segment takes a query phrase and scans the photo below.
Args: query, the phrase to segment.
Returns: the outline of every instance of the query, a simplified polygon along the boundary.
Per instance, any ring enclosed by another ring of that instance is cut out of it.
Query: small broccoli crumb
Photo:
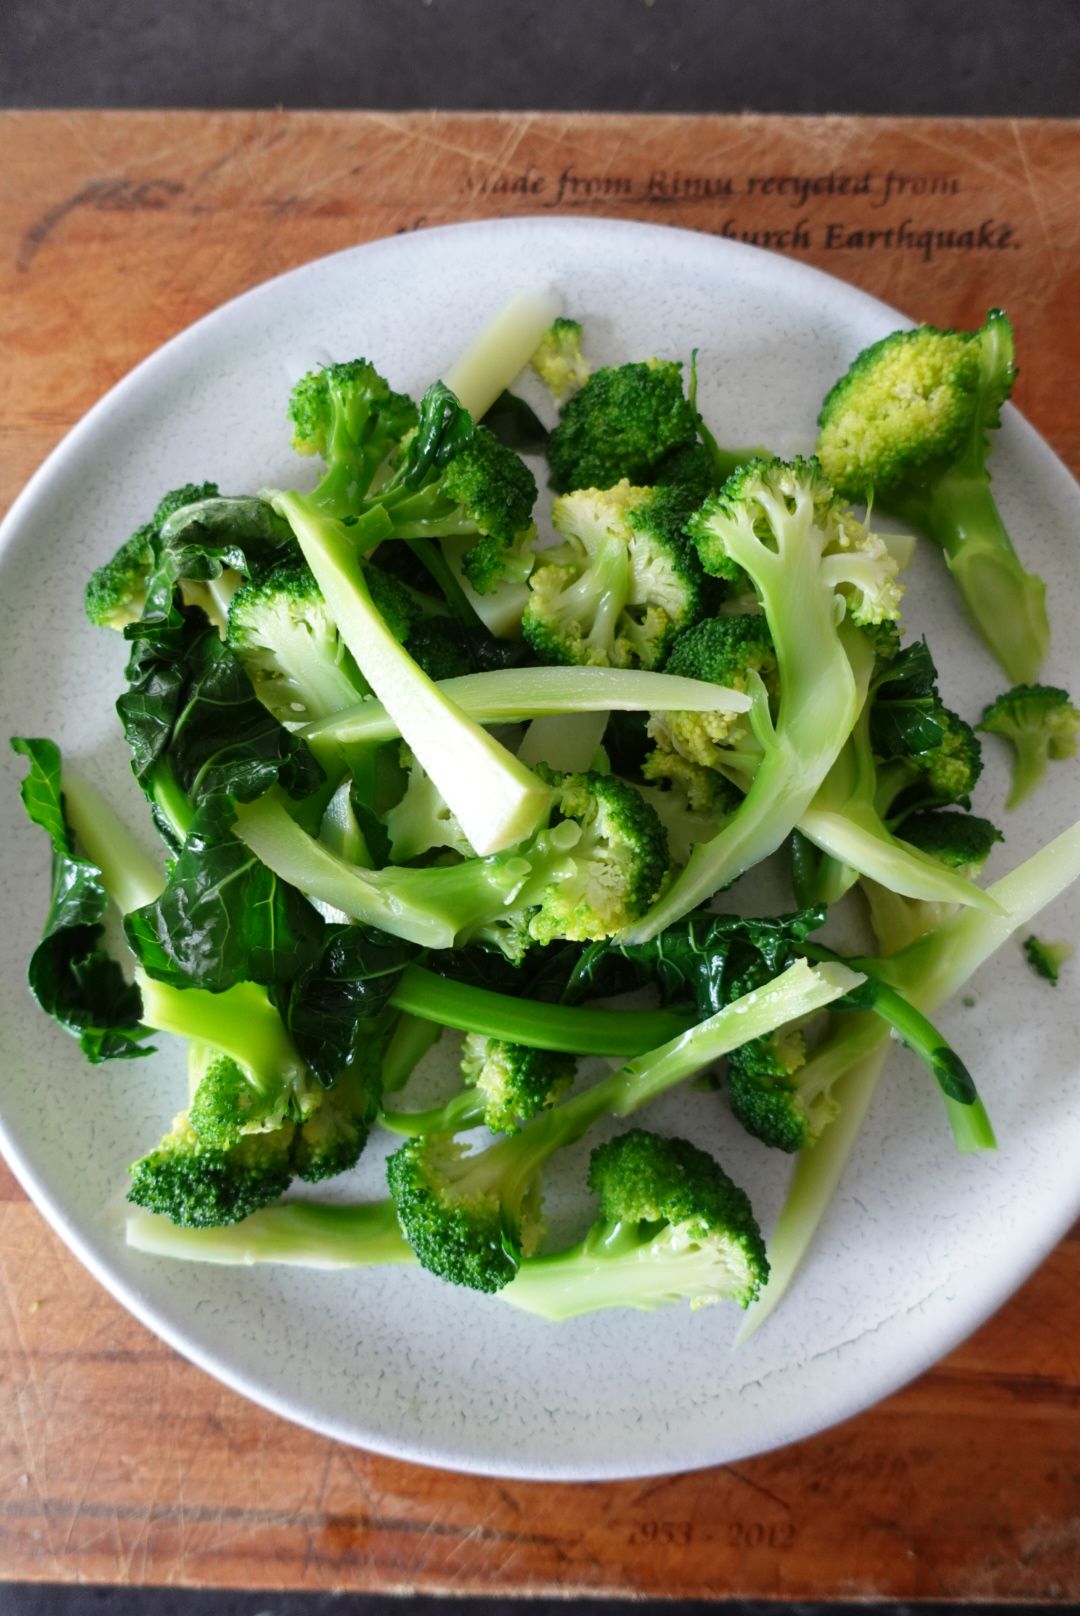
[[[1028,963],[1035,974],[1054,986],[1058,985],[1061,968],[1075,951],[1073,944],[1066,942],[1051,942],[1043,940],[1032,934],[1024,940],[1023,947]]]

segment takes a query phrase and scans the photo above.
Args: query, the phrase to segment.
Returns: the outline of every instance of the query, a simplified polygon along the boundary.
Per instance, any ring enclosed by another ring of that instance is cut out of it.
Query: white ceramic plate
[[[184,1092],[179,1051],[94,1070],[30,1002],[23,975],[48,895],[44,838],[23,821],[11,760],[0,794],[3,825],[2,1142],[19,1178],[54,1227],[98,1278],[153,1331],[221,1380],[282,1415],[344,1440],[412,1460],[492,1474],[567,1479],[637,1476],[725,1462],[800,1438],[857,1412],[929,1366],[998,1306],[1057,1241],[1080,1210],[1076,1168],[1080,1123],[1075,992],[1038,983],[1012,944],[974,980],[975,1008],[954,1007],[942,1018],[977,1073],[1003,1145],[996,1157],[956,1158],[929,1080],[905,1053],[895,1053],[857,1154],[806,1266],[783,1306],[748,1346],[732,1353],[736,1310],[609,1314],[553,1327],[415,1272],[305,1273],[284,1269],[229,1270],[152,1260],[125,1250],[121,1233],[125,1166],[159,1136]],[[135,370],[64,440],[18,501],[5,524],[0,596],[7,732],[50,735],[140,823],[145,822],[112,711],[125,653],[121,642],[83,622],[83,583],[171,485],[207,477],[236,492],[297,478],[283,412],[291,381],[318,361],[369,354],[396,384],[418,392],[519,288],[554,283],[586,323],[590,355],[605,362],[700,349],[702,406],[721,440],[808,450],[822,393],[861,347],[897,326],[898,315],[861,292],[795,262],[704,235],[620,222],[520,219],[401,236],[326,258],[260,287],[195,325]],[[1024,558],[1048,580],[1057,638],[1047,678],[1075,687],[1080,491],[1038,435],[1010,409],[994,448],[995,488]],[[936,555],[921,553],[909,577],[908,629],[929,633],[952,705],[972,717],[1004,681],[962,620]],[[715,1148],[768,1227],[781,1201],[789,1163],[743,1135],[717,1096],[674,1096],[648,1118]],[[1076,770],[1060,765],[1031,808],[1006,820],[1010,838],[990,869],[999,874],[1076,817]],[[1002,820],[1004,761],[990,745],[979,810]],[[380,1195],[382,1151],[373,1148],[340,1194]],[[1076,894],[1044,921],[1044,935],[1080,937]]]

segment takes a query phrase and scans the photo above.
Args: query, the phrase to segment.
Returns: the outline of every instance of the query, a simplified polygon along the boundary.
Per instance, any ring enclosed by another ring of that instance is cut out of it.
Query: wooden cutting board
[[[938,1368],[870,1412],[811,1441],[731,1467],[643,1483],[548,1486],[456,1477],[351,1451],[257,1410],[176,1356],[126,1314],[75,1262],[0,1167],[0,1577],[269,1587],[733,1597],[1078,1600],[1080,1590],[1080,1237],[1065,1241],[1008,1307]],[[0,343],[0,503],[7,504],[54,443],[115,380],[183,326],[246,288],[313,257],[374,237],[469,218],[552,211],[645,218],[754,241],[830,270],[923,320],[976,324],[992,303],[1006,304],[1017,327],[1022,366],[1016,401],[1075,470],[1080,467],[1078,280],[1080,124],[846,119],[141,113],[11,113],[0,119]]]

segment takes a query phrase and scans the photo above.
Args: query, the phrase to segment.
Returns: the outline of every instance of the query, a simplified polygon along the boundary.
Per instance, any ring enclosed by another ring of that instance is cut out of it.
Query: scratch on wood
[[[136,182],[123,177],[90,181],[69,197],[46,211],[24,232],[16,259],[16,270],[26,273],[41,248],[62,220],[76,210],[86,207],[103,210],[114,209],[125,211],[158,210],[165,207],[170,199],[183,192],[184,186],[178,182],[165,179],[150,179]]]

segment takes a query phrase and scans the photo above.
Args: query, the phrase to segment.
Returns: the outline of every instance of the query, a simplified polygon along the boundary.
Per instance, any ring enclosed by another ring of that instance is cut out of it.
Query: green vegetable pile
[[[166,1035],[186,1040],[190,1089],[182,1109],[130,1167],[128,1241],[154,1255],[223,1263],[408,1264],[551,1320],[604,1308],[733,1302],[760,1323],[790,1283],[844,1167],[893,1039],[915,1052],[931,1077],[959,1151],[993,1149],[995,1134],[971,1073],[931,1019],[1001,945],[1080,874],[1080,825],[988,887],[978,879],[1002,832],[971,810],[986,732],[1013,746],[1015,803],[1076,748],[1080,716],[1063,690],[1036,684],[1049,639],[1042,582],[1024,568],[993,502],[988,441],[1013,380],[1012,328],[997,311],[979,332],[900,331],[864,352],[824,399],[816,457],[788,459],[718,446],[696,406],[696,367],[656,358],[592,369],[578,324],[525,297],[415,402],[359,358],[304,375],[287,401],[294,449],[317,463],[313,486],[224,495],[212,481],[175,489],[87,583],[86,615],[128,644],[117,713],[160,845],[155,856],[47,739],[20,738],[26,811],[52,842],[52,901],[29,971],[33,995],[95,1063],[148,1056]],[[875,511],[889,511],[940,548],[976,627],[1016,687],[989,700],[977,727],[949,707],[928,645],[901,629],[903,545],[874,530]],[[544,1177],[554,1156],[586,1137],[596,1220],[565,1250],[545,1242]],[[692,1142],[637,1127],[638,1112],[691,1079],[704,1112],[726,1105],[733,1121],[725,1167]],[[763,1147],[795,1156],[791,1192],[768,1243],[730,1169]],[[385,1200],[351,1205],[287,1193],[351,1171],[374,1132],[392,1141]],[[778,853],[791,871],[790,912],[743,919],[714,901],[749,870]],[[462,1035],[458,1090],[419,1106],[406,1088],[436,1041]],[[859,903],[874,946],[843,958],[822,940],[830,906]],[[559,412],[550,432],[510,387],[527,353]],[[1031,965],[1054,984],[1070,950],[1027,937]],[[543,455],[555,500],[541,517],[534,469]],[[583,1082],[585,1057],[609,1057],[609,1074]]]

